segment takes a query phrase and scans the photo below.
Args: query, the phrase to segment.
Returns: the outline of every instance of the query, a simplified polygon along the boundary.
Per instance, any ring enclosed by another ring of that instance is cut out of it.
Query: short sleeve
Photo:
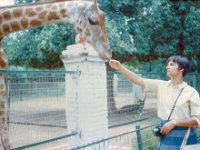
[[[197,122],[199,127],[200,127],[200,116],[192,116],[193,119],[197,121],[195,122]]]
[[[143,80],[145,87],[144,85],[144,90],[147,91],[157,92],[158,88],[158,86],[161,84],[161,80],[153,79],[149,79],[143,78]]]
[[[190,103],[191,115],[194,116],[199,116],[200,114],[200,98],[198,93],[195,89],[194,91],[190,97]]]

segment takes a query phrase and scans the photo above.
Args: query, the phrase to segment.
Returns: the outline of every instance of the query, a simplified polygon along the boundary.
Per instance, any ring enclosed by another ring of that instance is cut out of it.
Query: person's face
[[[167,75],[168,77],[172,78],[177,76],[182,75],[183,69],[180,69],[178,64],[177,63],[172,61],[173,60],[170,60],[167,65],[166,67]]]

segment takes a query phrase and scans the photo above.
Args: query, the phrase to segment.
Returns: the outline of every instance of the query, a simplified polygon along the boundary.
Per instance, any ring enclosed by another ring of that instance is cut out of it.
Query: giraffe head
[[[112,54],[111,48],[110,47],[109,42],[106,35],[105,28],[105,13],[101,10],[99,8],[97,4],[96,0],[93,0],[93,2],[90,2],[87,7],[83,7],[80,2],[79,5],[80,15],[76,21],[75,28],[78,33],[83,37],[85,37],[87,42],[94,46],[94,47],[98,53],[100,58],[104,60],[108,60],[111,58]]]

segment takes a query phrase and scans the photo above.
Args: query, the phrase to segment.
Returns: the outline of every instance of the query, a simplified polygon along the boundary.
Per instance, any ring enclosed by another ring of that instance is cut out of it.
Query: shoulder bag
[[[188,129],[183,140],[181,145],[180,150],[200,150],[200,144],[196,144],[186,145],[188,139],[190,134],[190,128],[188,128]]]

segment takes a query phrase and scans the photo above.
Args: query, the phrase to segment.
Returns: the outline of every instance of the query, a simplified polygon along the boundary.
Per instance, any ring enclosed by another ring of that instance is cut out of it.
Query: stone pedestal
[[[107,94],[106,75],[106,71],[105,62],[99,59],[98,55],[91,45],[87,44],[79,44],[68,46],[66,51],[63,51],[61,58],[64,64],[66,71],[77,71],[77,73],[67,73],[66,76],[66,108],[67,124],[67,128],[68,132],[77,132],[79,134],[68,140],[70,149],[79,146],[86,145],[95,141],[101,140],[108,137],[107,102]],[[101,148],[107,150],[109,145],[105,142],[100,145],[93,145],[84,149],[90,149],[92,150]]]

